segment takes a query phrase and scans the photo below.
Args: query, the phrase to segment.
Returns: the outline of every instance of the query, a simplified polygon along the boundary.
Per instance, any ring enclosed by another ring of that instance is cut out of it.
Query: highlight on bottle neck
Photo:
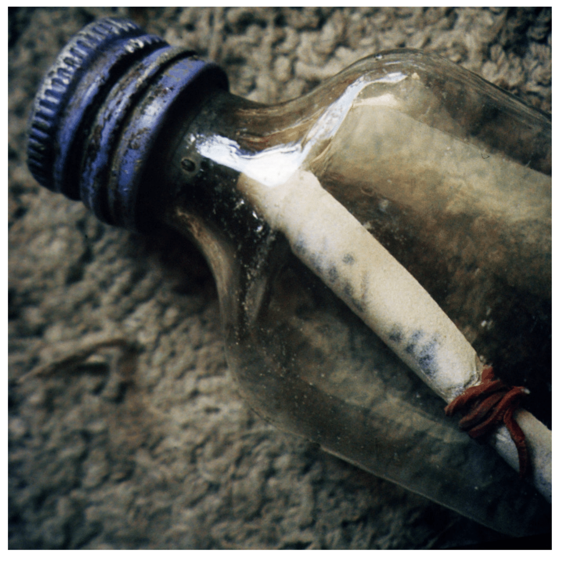
[[[142,177],[159,134],[179,104],[190,104],[189,90],[204,83],[228,90],[228,82],[224,71],[215,64],[199,59],[194,52],[171,46],[159,37],[146,33],[133,22],[122,19],[107,18],[90,23],[70,40],[44,78],[34,101],[29,123],[28,144],[28,166],[34,177],[41,185],[75,200],[82,200],[102,221],[134,230],[142,230],[139,208],[141,204],[139,193]]]

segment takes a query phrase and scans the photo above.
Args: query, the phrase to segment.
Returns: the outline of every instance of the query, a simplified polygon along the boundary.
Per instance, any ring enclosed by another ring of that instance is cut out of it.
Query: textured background
[[[233,92],[261,102],[278,102],[300,95],[358,59],[386,48],[414,47],[436,52],[470,69],[545,111],[551,111],[551,9],[415,8],[282,8],[24,9],[9,10],[9,543],[10,548],[442,548],[500,539],[499,535],[424,499],[337,460],[296,437],[285,435],[260,420],[240,399],[223,357],[219,315],[213,281],[203,260],[190,244],[165,232],[149,239],[102,225],[81,206],[38,187],[25,167],[25,129],[31,101],[44,72],[71,35],[95,18],[108,15],[128,16],[173,44],[187,46],[220,63],[228,72]],[[118,335],[135,345],[100,346]]]

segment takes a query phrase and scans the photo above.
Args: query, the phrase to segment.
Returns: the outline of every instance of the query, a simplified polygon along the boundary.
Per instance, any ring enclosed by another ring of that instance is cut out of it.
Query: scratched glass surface
[[[217,93],[172,141],[173,147],[154,170],[175,186],[174,202],[165,206],[166,221],[195,239],[210,262],[217,284],[226,336],[228,361],[250,406],[275,425],[312,440],[334,454],[502,532],[522,535],[543,530],[549,519],[549,507],[542,497],[485,444],[477,443],[458,430],[457,422],[443,416],[444,402],[419,380],[333,292],[295,256],[283,234],[265,221],[244,195],[240,178],[247,177],[266,186],[282,183],[299,170],[309,172],[419,281],[483,357],[510,384],[525,384],[532,392],[526,408],[550,427],[551,274],[550,121],[479,79],[416,53],[394,53],[362,61],[303,98],[269,108],[223,93]],[[337,268],[325,275],[338,276]]]

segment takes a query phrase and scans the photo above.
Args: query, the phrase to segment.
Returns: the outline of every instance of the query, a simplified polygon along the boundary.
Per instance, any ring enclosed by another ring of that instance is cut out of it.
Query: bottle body
[[[289,235],[276,226],[278,200],[258,204],[247,185],[259,183],[263,199],[277,188],[294,182],[297,170],[310,174],[328,192],[422,284],[486,360],[512,369],[544,399],[544,387],[550,379],[548,341],[540,341],[550,330],[550,194],[548,120],[479,83],[464,93],[478,113],[465,114],[462,107],[452,114],[445,84],[459,87],[446,72],[439,74],[432,61],[416,53],[392,54],[362,62],[308,97],[276,107],[257,106],[220,92],[177,138],[166,163],[160,165],[176,188],[173,203],[166,204],[165,221],[196,238],[215,272],[224,320],[228,362],[249,405],[277,426],[313,440],[332,453],[499,530],[524,534],[544,523],[542,499],[523,485],[505,463],[463,434],[442,414],[443,402],[417,378],[353,310],[326,285],[326,277],[340,275],[340,270],[305,265]],[[523,335],[535,339],[515,352],[504,348]],[[496,126],[478,127],[486,110],[496,116]],[[506,142],[502,144],[501,123],[507,123]],[[285,197],[299,197],[301,185]]]

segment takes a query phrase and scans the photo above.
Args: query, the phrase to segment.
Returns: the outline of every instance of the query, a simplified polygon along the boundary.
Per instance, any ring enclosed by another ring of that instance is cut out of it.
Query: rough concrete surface
[[[223,357],[219,312],[213,280],[200,254],[185,240],[164,231],[149,239],[100,224],[80,203],[71,202],[38,186],[25,166],[26,124],[32,98],[44,73],[71,35],[98,16],[128,16],[172,44],[190,47],[225,67],[234,93],[268,104],[301,95],[359,58],[387,48],[417,47],[443,55],[544,110],[551,111],[551,10],[530,8],[493,9],[475,8],[82,8],[46,9],[16,8],[9,12],[9,548],[357,549],[411,549],[457,547],[504,538],[454,513],[330,456],[313,445],[280,432],[257,417],[241,400]]]

